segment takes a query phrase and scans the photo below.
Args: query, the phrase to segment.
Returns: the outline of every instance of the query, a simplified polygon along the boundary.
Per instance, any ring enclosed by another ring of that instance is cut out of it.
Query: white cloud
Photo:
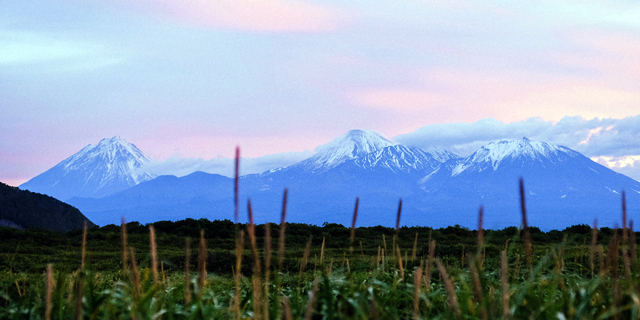
[[[139,169],[157,175],[167,175],[184,176],[199,171],[232,177],[234,174],[234,159],[230,158],[215,158],[211,159],[193,158],[184,158],[175,156],[163,161],[154,161]],[[313,155],[313,151],[304,151],[300,152],[289,152],[274,154],[253,158],[240,158],[240,175],[259,173],[276,168],[292,165]]]
[[[469,155],[483,145],[498,139],[515,139],[525,137],[532,139],[565,146],[575,150],[612,169],[636,179],[640,180],[640,132],[640,115],[618,119],[609,118],[605,119],[595,118],[589,120],[579,116],[562,118],[559,122],[546,121],[540,118],[531,118],[523,121],[507,123],[490,118],[471,123],[434,124],[423,127],[413,132],[397,136],[394,140],[403,144],[424,148],[435,146],[444,148],[463,156]]]

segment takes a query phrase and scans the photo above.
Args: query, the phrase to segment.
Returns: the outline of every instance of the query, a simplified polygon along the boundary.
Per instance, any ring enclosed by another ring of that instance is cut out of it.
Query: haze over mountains
[[[288,221],[317,224],[325,222],[350,223],[356,196],[361,198],[358,225],[394,225],[399,198],[403,199],[402,223],[408,225],[444,226],[457,224],[475,228],[478,206],[485,205],[485,224],[487,228],[501,228],[520,224],[518,185],[518,177],[524,177],[531,225],[546,229],[559,228],[582,223],[591,224],[596,217],[602,225],[612,226],[620,219],[622,190],[626,190],[632,220],[640,216],[640,182],[613,171],[568,148],[526,139],[494,141],[464,159],[443,149],[432,148],[427,150],[397,144],[370,130],[353,130],[329,143],[317,148],[314,156],[290,166],[244,176],[240,180],[243,218],[247,199],[251,198],[257,222],[279,221],[283,189],[289,188]],[[104,139],[96,146],[90,146],[44,173],[21,186],[68,197],[75,192],[68,202],[81,210],[89,219],[100,225],[119,222],[121,216],[144,223],[162,220],[175,220],[187,218],[233,219],[233,179],[219,175],[197,172],[183,177],[167,176],[152,177],[140,169],[150,159],[132,145],[118,138]]]

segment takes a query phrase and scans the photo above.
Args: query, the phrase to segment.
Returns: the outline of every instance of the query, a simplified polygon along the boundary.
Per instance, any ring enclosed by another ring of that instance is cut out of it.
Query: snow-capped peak
[[[327,169],[332,168],[348,160],[354,159],[376,151],[382,150],[386,147],[396,145],[396,143],[390,141],[382,136],[378,133],[372,130],[352,130],[324,145],[322,145],[316,148],[316,154],[310,158],[304,161],[306,166],[312,170],[323,168]]]
[[[537,141],[533,141],[525,137],[521,139],[505,139],[492,142],[482,147],[468,157],[453,170],[453,175],[456,175],[472,167],[476,167],[480,170],[484,170],[485,167],[490,166],[494,171],[506,159],[524,158],[529,160],[540,161],[546,159],[553,162],[555,157],[562,153],[571,156],[579,154],[572,150],[562,146],[552,145],[545,142]]]

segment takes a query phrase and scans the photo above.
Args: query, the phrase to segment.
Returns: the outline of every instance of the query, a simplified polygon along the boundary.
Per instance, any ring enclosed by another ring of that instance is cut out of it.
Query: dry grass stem
[[[284,314],[285,320],[293,320],[293,318],[289,301],[289,299],[285,296],[283,299],[284,310]]]
[[[185,300],[187,304],[191,302],[191,287],[190,262],[190,258],[191,254],[190,249],[190,238],[186,238],[185,255]]]
[[[127,274],[127,258],[128,252],[127,254],[128,249],[127,242],[127,235],[125,218],[123,216],[121,219],[121,230],[122,250],[123,270],[123,275]]]
[[[156,243],[155,234],[155,230],[153,226],[149,226],[150,236],[150,247],[151,251],[152,269],[154,285],[158,283],[158,275],[157,254]]]
[[[305,316],[305,320],[311,320],[312,318],[314,308],[317,297],[317,294],[319,286],[320,279],[316,278],[313,283],[312,291],[307,305]]]
[[[263,308],[264,306],[263,317],[266,320],[270,319],[269,318],[269,294],[270,290],[271,258],[271,232],[270,223],[265,224],[265,250],[264,248],[265,270],[264,301]]]
[[[285,245],[285,240],[286,218],[286,213],[288,193],[288,189],[284,189],[283,201],[282,208],[281,216],[280,231],[279,237],[278,256],[278,263],[279,271],[282,271],[284,255]]]
[[[630,220],[629,225],[629,230],[630,236],[629,240],[630,244],[630,253],[632,268],[635,270],[637,267],[637,252],[636,237],[635,232],[633,226],[633,220]]]
[[[53,278],[53,269],[52,264],[48,264],[47,267],[46,272],[45,305],[45,311],[44,318],[47,320],[51,320],[52,302],[52,296],[54,283]]]
[[[325,242],[325,238],[327,237],[323,237],[323,239],[322,243],[321,248],[320,263],[323,264],[324,254]]]
[[[418,267],[420,268],[417,268],[414,274],[414,298],[413,319],[418,320],[420,315],[419,309],[420,297],[420,291],[422,278],[422,274],[423,270],[422,267]]]
[[[478,230],[477,240],[478,252],[484,245],[484,235],[483,222],[484,210],[483,206],[480,206],[478,216]]]
[[[483,295],[481,282],[478,270],[476,266],[476,261],[470,259],[470,270],[472,277],[472,285],[473,289],[474,297],[476,301],[480,306],[480,313],[481,319],[486,320],[487,318],[487,314],[486,309],[483,303]]]
[[[360,198],[356,197],[355,207],[353,215],[352,223],[350,233],[350,247],[349,249],[350,255],[353,251],[353,243],[355,235],[355,227],[357,218],[359,203],[359,199]]]
[[[436,259],[436,263],[438,267],[439,271],[441,277],[445,283],[445,287],[448,297],[449,306],[454,312],[458,319],[461,315],[460,307],[459,307],[453,284],[451,280],[448,276],[445,268],[440,259]]]
[[[256,243],[255,228],[254,219],[251,200],[249,198],[248,203],[248,210],[249,222],[247,227],[251,248],[252,253],[254,260],[254,275],[261,277],[261,265]]]
[[[396,247],[398,262],[401,279],[404,281],[404,272],[402,256],[400,251],[399,247]]]
[[[431,284],[431,282],[430,284],[433,268],[432,270],[435,258],[435,251],[436,241],[432,240],[429,245],[429,254],[425,269],[425,281],[426,291],[429,292]]]
[[[501,253],[501,272],[502,294],[503,315],[503,319],[509,319],[510,315],[509,306],[509,289],[508,268],[507,253],[505,249]]]
[[[236,247],[235,251],[236,255],[236,265],[234,271],[234,301],[234,305],[233,303],[235,317],[237,320],[241,318],[240,310],[241,292],[241,286],[240,282],[241,276],[242,254],[244,249],[244,232],[245,231],[241,230],[236,241]]]
[[[520,178],[519,183],[520,197],[522,217],[523,229],[524,233],[525,251],[526,258],[528,266],[531,270],[532,264],[532,247],[530,238],[530,234],[527,217],[525,197],[524,183],[522,178]]]
[[[206,244],[204,237],[204,230],[201,230],[200,235],[200,242],[198,256],[198,277],[197,281],[200,294],[202,293],[206,282],[207,276],[206,266],[207,254],[208,256]]]
[[[134,301],[137,301],[140,296],[141,290],[140,274],[139,271],[137,264],[135,255],[135,251],[133,248],[129,248],[129,252],[131,260],[131,264],[132,272],[131,272],[133,283],[133,295]]]
[[[83,224],[83,229],[82,246],[81,265],[81,269],[84,270],[85,266],[86,249],[87,239],[87,229],[88,227],[86,219]]]
[[[302,272],[304,272],[306,268],[308,261],[309,256],[312,243],[312,241],[313,235],[310,235],[309,237],[304,251],[300,269],[300,276],[302,276]]]
[[[235,165],[234,188],[234,215],[235,223],[238,223],[239,217],[239,170],[240,154],[240,150],[239,146],[237,146],[235,152]]]
[[[83,319],[83,299],[84,283],[84,279],[81,277],[77,284],[76,304],[75,311],[75,320],[79,320]],[[84,276],[84,274],[81,275]]]
[[[413,246],[411,260],[414,261],[416,259],[417,249],[418,236],[418,232],[416,232]]]
[[[594,219],[594,225],[592,229],[592,239],[591,243],[589,260],[590,262],[590,267],[591,275],[593,278],[595,265],[594,261],[597,243],[598,229],[597,223],[597,219]]]

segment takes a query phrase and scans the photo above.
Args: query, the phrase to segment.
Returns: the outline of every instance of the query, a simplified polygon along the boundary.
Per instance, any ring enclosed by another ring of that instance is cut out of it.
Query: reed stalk
[[[486,320],[487,318],[487,314],[485,306],[483,302],[483,295],[481,282],[479,273],[476,265],[479,261],[470,259],[470,270],[472,278],[472,288],[475,300],[480,306],[480,313],[481,319]]]
[[[327,238],[323,236],[323,239],[321,247],[320,264],[323,265],[324,265],[323,262],[324,256],[325,242],[325,238]]]
[[[204,230],[201,230],[200,235],[200,242],[198,254],[198,277],[197,282],[198,284],[199,294],[202,295],[204,287],[206,283],[207,276],[206,265],[207,256],[208,254],[206,244],[204,237]]]
[[[266,223],[265,228],[265,244],[264,255],[265,265],[265,283],[264,288],[263,319],[269,320],[270,290],[271,261],[271,223]]]
[[[300,278],[305,270],[308,262],[308,258],[310,253],[310,249],[311,249],[313,235],[310,235],[306,244],[301,264],[300,271]]]
[[[234,218],[235,223],[238,223],[239,219],[239,171],[240,153],[240,149],[238,145],[235,150],[235,165],[234,188]]]
[[[236,257],[236,265],[234,271],[234,300],[233,309],[236,319],[241,319],[240,305],[241,297],[241,282],[240,284],[241,276],[242,254],[244,250],[244,232],[245,231],[241,230],[236,240],[236,247],[235,251]]]
[[[280,231],[279,237],[278,254],[278,264],[279,272],[282,272],[284,256],[285,246],[285,240],[286,218],[287,203],[288,193],[288,189],[284,189],[283,201],[282,208],[281,216]]]
[[[129,250],[129,254],[131,258],[131,266],[132,270],[131,275],[132,277],[133,287],[132,289],[134,302],[139,300],[141,293],[141,286],[140,275],[136,260],[135,254],[135,250],[134,249],[130,247]]]
[[[440,275],[444,282],[448,298],[449,306],[454,312],[456,318],[460,318],[461,314],[460,308],[458,303],[457,298],[453,284],[447,273],[445,268],[440,259],[436,259],[436,263],[438,267]]]
[[[87,231],[88,225],[86,219],[83,224],[83,228],[82,245],[81,264],[81,269],[84,270],[85,268],[86,247],[87,241]]]
[[[290,305],[289,300],[285,295],[283,298],[283,302],[284,316],[285,320],[293,320],[293,318]]]
[[[121,230],[122,250],[123,272],[123,276],[126,276],[128,268],[127,267],[127,260],[128,252],[127,254],[128,249],[127,242],[127,234],[125,218],[123,216],[121,219]]]
[[[253,270],[254,274],[261,278],[261,265],[256,242],[255,230],[254,217],[252,209],[252,204],[250,198],[248,201],[248,214],[249,222],[247,228],[248,233],[250,242],[251,250],[254,260],[254,266]]]
[[[187,237],[185,240],[186,243],[185,248],[185,300],[188,305],[191,301],[191,286],[190,263],[190,259],[191,255],[190,248],[190,238]]]
[[[53,269],[52,264],[47,264],[46,275],[45,301],[45,312],[44,316],[45,320],[51,320],[52,302],[52,296],[54,283],[53,276]]]
[[[433,270],[433,266],[435,258],[435,251],[436,241],[432,240],[429,245],[429,254],[427,262],[425,268],[425,285],[427,294],[430,290],[431,284],[431,278]]]
[[[395,229],[395,233],[393,239],[393,252],[395,256],[396,252],[397,251],[399,254],[399,250],[396,250],[396,247],[400,245],[397,243],[399,234],[400,221],[402,208],[402,199],[400,199],[399,202],[397,213]]]
[[[400,251],[399,246],[396,247],[398,262],[400,274],[402,281],[404,281],[404,271],[403,264],[402,255]]]
[[[595,265],[594,260],[596,251],[597,241],[598,232],[597,219],[594,219],[594,225],[592,229],[592,239],[590,249],[590,254],[589,258],[590,264],[591,277],[593,278]]]
[[[153,226],[149,226],[150,236],[150,245],[151,255],[152,265],[153,283],[157,285],[158,283],[158,270],[156,241],[155,234],[155,229]]]
[[[503,250],[501,253],[501,273],[502,295],[503,319],[510,319],[509,302],[509,285],[508,268],[507,251]]]
[[[422,278],[422,274],[423,270],[422,267],[418,267],[414,273],[414,298],[413,319],[415,320],[419,320],[420,318],[420,312],[419,308],[420,300],[420,291]]]
[[[308,301],[304,319],[307,320],[311,320],[312,318],[313,312],[317,298],[317,294],[319,286],[320,279],[316,278],[313,283],[312,291],[310,295],[309,301]]]
[[[415,235],[414,242],[412,252],[411,259],[413,262],[416,258],[417,252],[418,232],[417,231]]]
[[[356,197],[355,207],[353,215],[351,228],[350,233],[350,246],[349,251],[351,255],[353,251],[353,245],[355,234],[355,228],[358,212],[359,203],[359,199],[360,198]]]
[[[636,237],[633,225],[633,220],[630,220],[629,225],[629,231],[630,235],[629,239],[630,245],[630,252],[631,262],[633,270],[637,270],[637,250]]]
[[[478,216],[478,233],[477,237],[478,255],[480,252],[481,248],[485,247],[484,246],[484,231],[483,226],[484,210],[483,206],[480,206]]]
[[[526,258],[528,266],[531,272],[532,264],[532,246],[530,238],[530,233],[528,224],[526,207],[525,198],[525,194],[524,183],[522,177],[519,180],[520,199],[522,216],[523,229],[524,233],[525,251]]]

